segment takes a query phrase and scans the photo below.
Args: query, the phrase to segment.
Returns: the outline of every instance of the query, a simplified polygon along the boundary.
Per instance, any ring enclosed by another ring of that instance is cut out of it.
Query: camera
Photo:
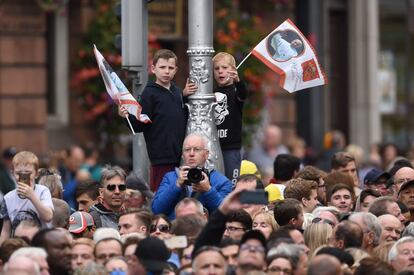
[[[184,184],[189,185],[193,184],[197,184],[204,179],[204,175],[201,173],[203,172],[207,174],[207,176],[209,176],[209,172],[206,168],[200,167],[196,167],[194,168],[189,168],[187,176],[188,180],[185,181]]]

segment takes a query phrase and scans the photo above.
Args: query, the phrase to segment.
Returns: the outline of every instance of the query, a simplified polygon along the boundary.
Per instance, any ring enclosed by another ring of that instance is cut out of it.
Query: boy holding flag
[[[119,105],[119,115],[125,118],[129,117],[133,129],[137,132],[143,132],[151,165],[150,178],[150,184],[152,191],[156,191],[164,175],[168,172],[179,166],[182,152],[182,146],[185,135],[187,119],[187,112],[183,100],[183,96],[188,96],[196,92],[197,86],[193,83],[187,82],[184,91],[174,84],[172,81],[177,71],[177,57],[172,51],[165,49],[161,49],[154,54],[151,70],[155,75],[157,81],[147,83],[141,97],[140,103],[142,107],[142,112],[148,116],[152,123],[147,123],[140,121],[135,116],[128,116],[128,111],[124,105]]]

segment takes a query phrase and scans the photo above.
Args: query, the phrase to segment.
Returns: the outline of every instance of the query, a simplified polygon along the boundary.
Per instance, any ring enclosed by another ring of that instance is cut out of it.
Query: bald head
[[[403,167],[398,170],[397,171],[394,176],[394,194],[397,195],[402,184],[403,183],[407,181],[414,180],[414,169],[410,167]]]
[[[381,231],[380,243],[381,242],[397,241],[400,237],[403,229],[403,225],[400,221],[399,219],[394,216],[389,214],[379,216],[378,219],[382,230]]]
[[[341,265],[338,259],[330,255],[326,254],[322,254],[314,257],[311,261],[308,267],[308,275],[340,275],[342,274]]]
[[[269,125],[265,130],[263,141],[264,145],[265,145],[266,149],[272,149],[275,147],[276,147],[281,144],[282,140],[282,132],[280,128],[278,126],[274,125]]]
[[[69,150],[69,154],[67,159],[67,163],[66,164],[71,171],[75,172],[79,169],[81,165],[84,161],[85,157],[83,149],[80,146],[74,145],[72,146],[71,146]]]
[[[397,183],[398,180],[404,179],[408,179],[413,180],[414,178],[414,169],[410,167],[403,167],[398,170],[397,171],[394,176],[394,181]]]

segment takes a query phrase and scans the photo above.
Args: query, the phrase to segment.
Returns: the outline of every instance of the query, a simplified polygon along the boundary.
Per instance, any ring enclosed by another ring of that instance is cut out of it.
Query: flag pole
[[[247,58],[251,55],[252,51],[250,52],[249,53],[241,62],[240,62],[236,68],[236,70],[244,63]]]
[[[128,113],[127,116],[124,118],[126,118],[130,128],[134,136],[135,134],[136,136],[136,134],[133,128],[131,122],[130,124],[129,115]],[[120,106],[122,106],[121,101],[118,97],[118,102]]]
[[[135,134],[136,136],[136,134],[131,124],[129,119],[129,115],[127,115],[126,118],[130,128],[134,136]]]

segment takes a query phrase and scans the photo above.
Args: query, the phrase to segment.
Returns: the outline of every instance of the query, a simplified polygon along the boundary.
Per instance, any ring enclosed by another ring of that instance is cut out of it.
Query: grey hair
[[[209,141],[206,136],[200,133],[192,133],[188,135],[185,138],[184,142],[188,139],[192,137],[197,137],[202,139],[204,147],[204,149],[207,149],[208,151],[208,145]]]
[[[113,166],[107,165],[102,170],[102,174],[100,183],[101,185],[101,187],[103,187],[105,182],[117,176],[119,176],[124,182],[126,178],[126,174],[125,172],[121,167],[117,166]]]
[[[326,211],[331,213],[337,218],[338,222],[340,218],[340,213],[339,209],[333,206],[322,206],[315,208],[312,213],[312,214],[314,217],[318,217],[322,211],[323,212]]]
[[[24,258],[29,259],[33,264],[34,270],[34,275],[40,275],[40,268],[38,263],[30,257],[21,255],[8,259],[10,260],[5,264],[4,268],[5,274],[8,274],[8,271],[13,271],[13,268],[12,270],[8,270],[10,269],[9,265],[11,261],[11,260],[15,260],[19,262],[19,264],[22,259],[18,260],[17,258]]]
[[[388,204],[391,203],[396,202],[396,199],[390,196],[381,196],[383,197],[376,198],[371,204],[368,211],[378,217],[385,214],[389,214],[387,210]]]
[[[379,244],[380,236],[381,238],[381,233],[382,229],[377,217],[373,214],[369,212],[358,212],[350,215],[349,220],[354,221],[354,218],[361,217],[362,220],[367,229],[368,230],[374,232],[375,237],[374,238],[373,243],[375,246]]]
[[[73,274],[74,275],[87,275],[91,274],[100,275],[107,275],[108,273],[107,269],[101,264],[95,263],[96,262],[92,262],[84,266],[80,267],[75,270]]]
[[[94,232],[93,237],[93,242],[94,240],[97,244],[100,240],[110,238],[114,238],[118,240],[121,240],[121,236],[119,232],[116,229],[107,227],[101,227],[103,228],[99,228]]]
[[[10,255],[10,259],[12,259],[19,256],[25,256],[32,259],[33,256],[36,257],[38,256],[46,259],[48,255],[45,249],[38,247],[22,247],[13,252],[11,256]]]
[[[53,194],[56,189],[58,189],[60,194],[62,194],[63,190],[63,186],[60,175],[54,174],[52,175],[47,175],[40,178],[38,184],[41,185],[46,186],[50,191]]]
[[[288,259],[291,262],[292,266],[292,270],[296,270],[301,255],[305,252],[303,247],[299,245],[295,244],[291,244],[283,243],[274,248],[270,249],[267,255],[267,259],[268,263],[269,263],[275,259],[280,257]]]
[[[185,205],[189,205],[187,204],[193,203],[195,204],[199,214],[204,215],[204,208],[201,202],[193,198],[190,198],[186,197],[178,202],[175,207],[174,211],[176,214],[177,209],[182,206]]]
[[[67,229],[69,225],[70,213],[70,207],[67,202],[61,199],[52,198],[52,202],[54,207],[54,214],[52,219],[52,223],[55,228],[59,227]]]
[[[409,236],[414,237],[414,223],[412,222],[410,222],[410,223],[405,229],[402,234],[402,238],[403,237]]]
[[[413,242],[414,244],[414,237],[408,236],[400,239],[396,242],[394,244],[391,248],[388,254],[388,261],[390,262],[394,260],[395,260],[398,255],[398,246],[404,243],[411,242]]]

